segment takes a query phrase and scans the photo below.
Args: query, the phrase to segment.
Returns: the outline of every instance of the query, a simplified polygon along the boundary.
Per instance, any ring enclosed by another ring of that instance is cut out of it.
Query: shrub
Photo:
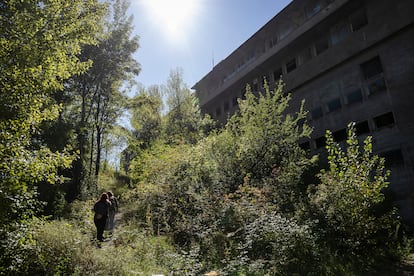
[[[392,257],[397,253],[395,248],[402,248],[400,237],[400,222],[397,217],[395,209],[389,209],[379,208],[384,201],[384,196],[383,192],[389,185],[388,179],[390,172],[384,169],[384,159],[372,154],[372,140],[369,136],[364,140],[362,150],[355,134],[354,124],[350,124],[348,130],[347,148],[343,150],[334,142],[331,132],[327,131],[327,143],[329,170],[322,170],[319,176],[321,183],[315,187],[315,191],[310,194],[312,213],[317,215],[318,222],[316,228],[320,236],[320,244],[325,245],[337,261],[347,267],[357,267],[367,269]]]

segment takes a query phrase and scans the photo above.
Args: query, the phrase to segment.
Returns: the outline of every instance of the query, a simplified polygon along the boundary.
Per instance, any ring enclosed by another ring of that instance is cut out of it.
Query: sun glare
[[[144,0],[145,6],[151,18],[158,27],[162,29],[170,40],[177,41],[184,39],[185,33],[189,31],[189,28],[194,20],[197,12],[199,0]]]

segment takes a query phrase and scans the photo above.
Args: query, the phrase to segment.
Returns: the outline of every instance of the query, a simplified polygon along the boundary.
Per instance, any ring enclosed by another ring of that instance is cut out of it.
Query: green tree
[[[74,106],[68,106],[69,110],[77,110],[77,112],[70,112],[72,119],[76,124],[77,146],[81,157],[75,162],[73,172],[74,176],[71,194],[71,200],[83,194],[85,196],[96,189],[96,178],[99,173],[102,153],[104,145],[110,145],[109,141],[110,133],[126,105],[126,90],[125,82],[132,82],[134,76],[139,74],[140,66],[132,56],[139,46],[137,36],[132,36],[132,16],[126,15],[130,3],[125,0],[117,0],[112,3],[104,29],[103,36],[99,41],[98,45],[85,46],[80,58],[94,61],[90,69],[85,73],[75,77],[68,83],[68,92],[75,95]]]
[[[132,115],[130,120],[133,131],[133,135],[139,144],[139,148],[147,148],[155,141],[161,137],[162,131],[162,116],[161,112],[162,106],[162,100],[160,91],[158,86],[152,86],[146,89],[142,88],[139,94],[132,98],[130,101],[129,107]]]
[[[161,112],[162,106],[162,99],[159,87],[160,86],[154,85],[148,88],[140,87],[137,95],[136,95],[128,101],[128,109],[131,115],[130,122],[132,130],[126,129],[124,128],[122,132],[127,139],[127,147],[122,151],[121,158],[121,165],[124,171],[128,174],[131,161],[138,156],[141,156],[145,150],[150,148],[157,141],[161,139],[162,131],[162,116]],[[135,176],[138,173],[134,172]]]
[[[315,161],[306,157],[306,152],[299,147],[298,142],[302,137],[307,137],[311,131],[304,121],[306,113],[302,108],[296,114],[288,115],[286,111],[290,97],[284,94],[281,85],[271,92],[267,85],[264,93],[256,96],[248,89],[245,100],[239,100],[240,112],[234,115],[223,129],[215,131],[195,144],[175,144],[167,148],[159,146],[152,151],[148,150],[142,157],[134,160],[131,173],[142,185],[150,183],[155,189],[139,192],[139,202],[148,206],[138,208],[147,212],[141,218],[151,218],[152,225],[156,231],[168,233],[178,245],[187,250],[196,247],[201,262],[207,266],[225,266],[226,272],[244,271],[260,274],[270,268],[276,271],[298,273],[305,263],[309,264],[316,259],[313,234],[307,225],[296,220],[291,214],[296,202],[303,201],[307,194],[296,192],[302,189],[301,175]],[[296,254],[300,255],[300,260],[291,258]],[[288,204],[290,208],[281,208]],[[253,269],[246,269],[251,264]],[[257,227],[265,222],[265,226]],[[202,274],[202,270],[194,274]]]
[[[373,153],[371,136],[366,137],[361,147],[355,132],[354,124],[352,122],[348,127],[348,138],[346,142],[346,149],[342,149],[334,140],[331,131],[326,132],[329,169],[322,170],[319,176],[321,183],[317,185],[314,192],[311,196],[311,205],[312,213],[317,213],[318,222],[316,226],[322,235],[321,244],[327,244],[332,258],[338,258],[339,263],[350,263],[366,268],[373,264],[380,259],[398,252],[401,245],[398,236],[399,221],[395,218],[395,210],[381,207],[385,198],[383,193],[389,184],[388,180],[390,172],[384,168],[384,159]]]
[[[28,219],[42,208],[36,204],[34,184],[41,182],[56,183],[62,180],[57,168],[68,168],[75,156],[69,153],[70,148],[59,151],[52,151],[37,135],[40,130],[41,124],[58,118],[61,107],[54,99],[54,95],[64,88],[64,81],[72,76],[86,71],[92,63],[88,60],[80,60],[78,56],[83,45],[96,44],[106,6],[94,0],[55,1],[12,0],[0,2],[0,150],[0,238],[2,242],[0,250],[1,274],[6,267],[16,265],[13,261],[20,261],[12,254],[6,254],[4,249],[21,245],[28,239],[18,231],[23,228],[19,223]]]
[[[293,194],[297,192],[303,173],[317,160],[308,158],[306,154],[298,145],[298,141],[302,138],[309,137],[311,129],[306,123],[306,112],[303,108],[303,104],[295,114],[287,114],[286,110],[290,100],[290,94],[284,95],[282,82],[275,90],[271,91],[265,82],[264,91],[256,97],[247,86],[246,100],[239,100],[240,112],[230,118],[225,127],[223,138],[228,139],[229,143],[223,145],[229,149],[222,149],[224,154],[217,160],[222,160],[222,168],[229,168],[227,173],[233,176],[230,185],[232,192],[243,182],[244,177],[249,177],[254,184],[262,185],[264,179],[268,179],[267,183],[272,187],[276,195],[282,196],[289,193],[289,199],[295,201]]]
[[[0,17],[1,28],[0,45],[0,59],[1,67],[0,88],[1,92],[0,97],[1,112],[0,123],[0,155],[1,187],[2,192],[13,190],[26,190],[31,184],[44,180],[54,184],[60,177],[55,173],[58,167],[68,167],[72,160],[66,152],[52,152],[39,141],[35,141],[31,138],[39,129],[42,122],[57,119],[60,108],[52,98],[55,92],[63,89],[64,81],[73,75],[84,72],[91,64],[89,60],[80,61],[78,55],[81,50],[81,45],[97,43],[96,37],[106,7],[97,1],[76,0],[70,3],[65,3],[58,1],[11,1],[1,4]]]
[[[167,100],[168,113],[165,116],[165,130],[166,140],[170,142],[185,141],[185,142],[194,143],[207,133],[212,127],[213,123],[209,117],[202,117],[200,110],[198,100],[195,96],[183,81],[183,72],[181,68],[176,69],[171,71],[164,90]]]

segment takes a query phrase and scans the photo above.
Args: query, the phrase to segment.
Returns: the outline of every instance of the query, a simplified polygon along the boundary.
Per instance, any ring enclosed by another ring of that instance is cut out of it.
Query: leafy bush
[[[355,135],[351,130],[348,139],[348,147],[345,153],[328,134],[329,169],[318,174],[321,183],[308,189],[303,180],[304,173],[315,164],[316,157],[309,158],[298,145],[298,139],[309,136],[310,130],[304,121],[306,113],[302,108],[294,115],[284,115],[290,97],[283,95],[281,87],[271,92],[266,86],[265,93],[256,96],[247,90],[246,100],[240,102],[240,112],[230,119],[224,129],[212,133],[195,145],[167,145],[159,142],[133,161],[134,175],[139,185],[124,198],[130,202],[127,217],[141,226],[145,225],[152,233],[165,234],[183,252],[177,253],[173,273],[180,275],[198,275],[212,270],[231,275],[347,274],[370,269],[383,260],[402,256],[406,244],[400,235],[399,222],[395,218],[395,211],[379,207],[384,200],[383,191],[388,185],[388,172],[384,170],[383,160],[373,154],[370,138],[365,141],[364,150],[360,149]]]
[[[244,271],[248,274],[286,275],[299,274],[299,275],[317,273],[319,268],[316,264],[318,260],[318,253],[316,241],[311,229],[306,225],[301,225],[293,219],[288,219],[276,212],[271,212],[267,213],[263,213],[252,222],[246,225],[242,239],[238,246],[238,254],[234,256],[226,268],[233,272]]]
[[[318,222],[316,226],[320,235],[320,243],[326,245],[329,250],[335,257],[337,262],[366,269],[391,257],[402,257],[392,255],[404,253],[395,249],[404,247],[403,242],[400,238],[400,222],[397,217],[395,209],[385,209],[381,206],[385,198],[383,193],[389,184],[388,179],[390,172],[384,169],[384,159],[372,154],[372,141],[370,135],[364,140],[362,150],[360,146],[353,124],[349,124],[347,146],[344,151],[334,142],[331,132],[327,131],[327,144],[329,169],[321,171],[319,175],[321,182],[310,195],[312,212],[317,215]]]
[[[298,145],[298,140],[309,135],[310,129],[303,121],[307,113],[301,109],[293,116],[283,114],[288,105],[289,97],[282,94],[282,86],[271,92],[267,86],[265,93],[258,96],[253,95],[248,89],[245,100],[240,102],[240,113],[231,118],[229,122],[223,130],[211,134],[194,146],[181,145],[173,148],[158,145],[134,161],[135,172],[140,178],[141,185],[153,185],[157,188],[148,194],[141,194],[133,204],[138,207],[141,220],[145,217],[147,222],[150,216],[152,223],[157,223],[157,230],[170,235],[175,243],[188,252],[197,252],[197,257],[192,256],[192,260],[199,259],[201,264],[199,272],[225,265],[222,260],[236,260],[241,253],[240,243],[246,244],[248,237],[247,227],[259,219],[265,220],[266,213],[262,210],[277,211],[283,202],[275,202],[274,191],[282,192],[281,183],[287,185],[283,192],[296,190],[301,181],[301,175],[314,161],[307,158],[305,153]],[[268,257],[273,254],[271,249],[263,262],[269,262]],[[256,261],[254,256],[250,261]]]

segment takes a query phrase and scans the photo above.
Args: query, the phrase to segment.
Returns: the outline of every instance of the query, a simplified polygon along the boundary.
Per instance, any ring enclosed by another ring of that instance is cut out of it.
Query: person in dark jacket
[[[102,193],[98,200],[95,202],[93,210],[94,210],[94,223],[96,227],[97,231],[97,236],[96,236],[98,241],[103,242],[103,235],[106,222],[106,221],[108,217],[108,211],[110,204],[109,199],[108,201],[108,196],[106,193]]]

